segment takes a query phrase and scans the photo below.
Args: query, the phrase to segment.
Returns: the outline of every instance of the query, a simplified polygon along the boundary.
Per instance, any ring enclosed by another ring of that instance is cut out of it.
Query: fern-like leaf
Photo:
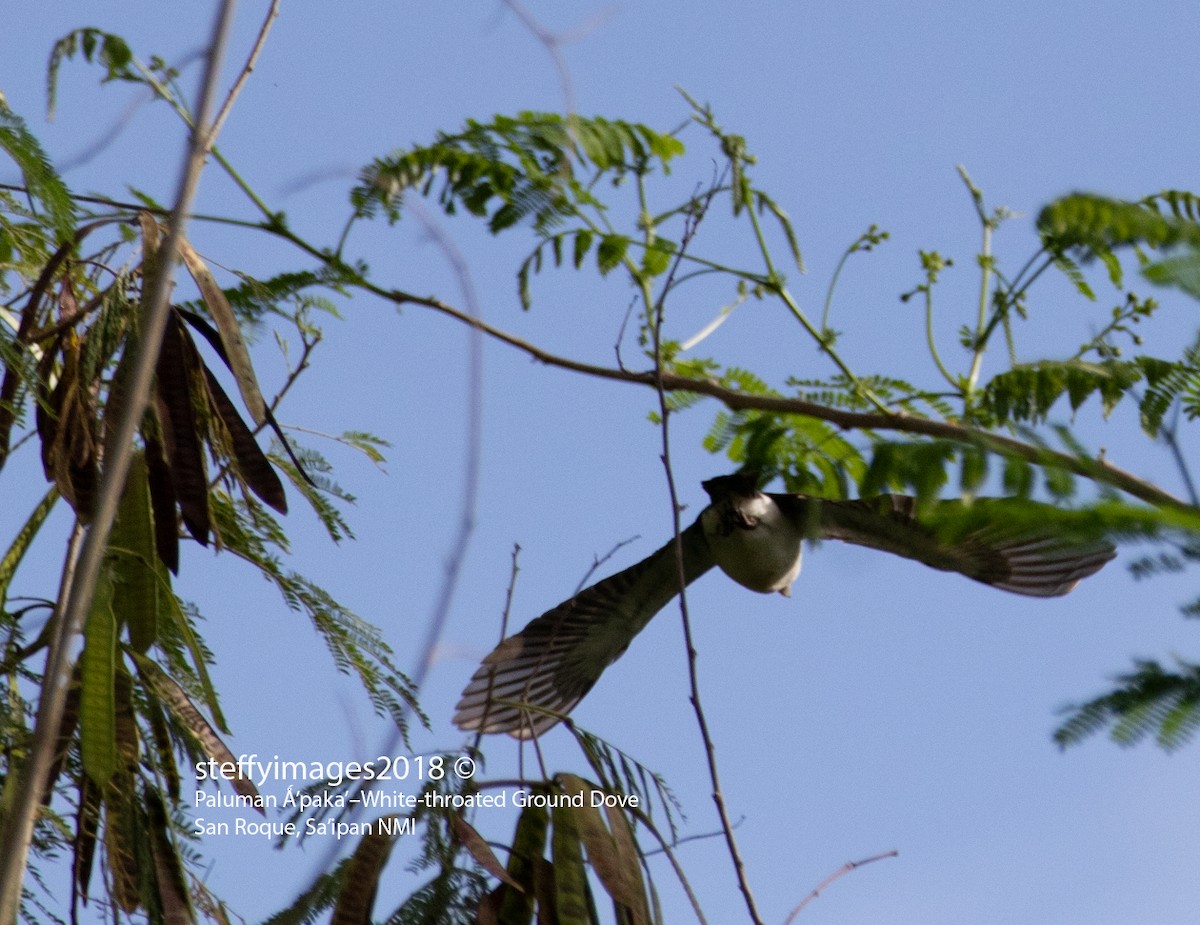
[[[1179,661],[1175,671],[1167,670],[1154,660],[1138,660],[1132,672],[1117,677],[1117,687],[1110,692],[1085,703],[1068,708],[1069,718],[1054,732],[1054,741],[1062,748],[1077,744],[1088,737],[1108,728],[1111,739],[1124,747],[1132,746],[1153,735],[1157,745],[1167,751],[1174,751],[1192,738],[1200,727],[1200,665]]]
[[[69,190],[55,171],[48,157],[21,118],[11,111],[0,96],[0,149],[6,152],[17,164],[31,199],[45,208],[60,244],[70,240],[74,232],[75,218],[74,202]]]

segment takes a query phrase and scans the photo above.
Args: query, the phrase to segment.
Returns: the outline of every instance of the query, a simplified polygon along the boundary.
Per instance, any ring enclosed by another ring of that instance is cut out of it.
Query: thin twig
[[[724,831],[719,829],[708,832],[698,833],[678,838],[673,841],[673,845],[677,847],[690,842],[705,841],[717,838],[724,838]],[[734,825],[735,829],[741,826],[745,820],[745,816],[741,816]],[[643,852],[646,857],[659,853],[657,849]]]
[[[519,563],[520,544],[514,542],[511,558],[510,577],[506,592],[504,605],[501,617],[500,634],[498,642],[507,637],[517,578],[520,570]],[[490,673],[485,710],[485,714],[477,729],[470,751],[475,754],[479,753],[482,739],[484,734],[483,730],[487,725],[487,709],[492,703],[492,685],[494,681],[495,669]]]
[[[211,132],[214,136],[219,134],[236,100],[254,69],[265,44],[271,28],[279,12],[281,0],[272,0],[271,4],[252,48],[237,78],[228,93],[225,100],[212,124]]]
[[[519,554],[521,550],[519,543],[514,543],[511,558],[510,577],[506,592],[500,628],[500,642],[507,636],[515,590],[517,578],[520,571],[519,560]]]
[[[867,864],[886,859],[898,857],[898,850],[891,850],[857,861],[848,862],[826,878],[803,899],[791,912],[783,924],[790,925],[798,915],[808,904],[819,896],[821,892],[838,879],[848,873]]]
[[[128,397],[107,447],[92,521],[85,534],[69,585],[65,587],[53,618],[60,623],[47,659],[35,725],[33,749],[21,773],[18,793],[0,837],[0,922],[11,925],[18,914],[29,845],[46,787],[64,709],[72,650],[90,608],[109,533],[126,479],[137,427],[143,415],[166,323],[173,269],[186,220],[208,152],[216,136],[207,127],[223,54],[232,24],[235,0],[224,0],[216,16],[197,107],[196,127],[191,132],[172,214],[159,257],[160,272],[155,274],[146,314],[140,325],[141,337],[136,346],[136,359],[128,387]]]
[[[410,677],[413,690],[420,691],[434,662],[476,523],[482,450],[483,346],[481,311],[467,262],[461,252],[429,214],[413,205],[412,211],[424,223],[426,231],[446,257],[456,275],[469,316],[476,322],[469,334],[467,356],[466,463],[460,495],[461,503],[458,532],[446,561],[442,586]],[[399,724],[392,727],[380,747],[379,754],[393,754],[400,740],[401,728]],[[340,847],[335,842],[326,850],[317,866],[318,871],[330,870]],[[361,800],[350,799],[346,803],[354,805],[341,816],[356,817],[362,808]],[[356,793],[355,798],[372,789],[379,779],[365,781]],[[405,716],[412,710],[406,701],[401,706]]]
[[[434,652],[442,634],[475,525],[482,451],[483,407],[483,339],[477,327],[469,337],[467,355],[466,450],[458,534],[447,562],[441,592],[422,646],[418,665],[413,675],[414,686],[419,688],[432,664]],[[481,309],[466,259],[441,226],[429,214],[414,203],[410,208],[423,224],[428,235],[444,253],[456,276],[470,317],[481,323]]]
[[[505,6],[516,16],[548,53],[557,71],[564,98],[564,110],[569,115],[576,112],[574,88],[569,69],[562,51],[562,46],[585,36],[600,25],[603,21],[611,16],[611,11],[594,17],[590,22],[570,33],[555,33],[543,26],[534,15],[517,0],[503,0]]]
[[[611,547],[607,553],[599,557],[595,557],[592,564],[584,574],[577,585],[574,594],[578,595],[585,585],[601,566],[608,561],[622,548],[638,540],[640,537],[637,535],[618,542]]]
[[[1173,420],[1170,425],[1164,424],[1160,426],[1160,437],[1167,446],[1177,467],[1189,498],[1193,506],[1200,507],[1200,494],[1192,477],[1187,460],[1180,446],[1178,438],[1178,421],[1181,408],[1181,404],[1176,404]]]
[[[707,925],[707,920],[704,915],[698,899],[686,875],[671,846],[659,831],[648,815],[636,809],[630,810],[654,837],[660,845],[659,851],[665,855],[672,866],[677,877],[701,925]],[[642,852],[643,864],[646,857],[656,852]],[[674,843],[677,845],[688,839]]]
[[[617,367],[623,371],[626,369],[622,355],[622,350],[621,346],[624,340],[626,330],[630,319],[636,306],[637,301],[636,296],[630,299],[626,312],[619,327],[614,346]]]
[[[272,417],[279,409],[283,400],[299,378],[309,367],[311,354],[323,338],[319,330],[312,334],[306,334],[301,327],[300,338],[302,349],[299,359],[289,371],[287,377],[266,408]],[[262,423],[256,425],[253,432],[257,435],[268,423],[269,417],[265,415]]]
[[[715,747],[701,701],[698,673],[698,653],[695,647],[687,603],[680,516],[681,508],[671,462],[669,425],[670,409],[662,382],[661,330],[663,322],[665,295],[669,290],[672,276],[711,199],[711,192],[701,208],[689,217],[680,241],[680,246],[663,288],[663,294],[653,307],[651,322],[659,407],[663,463],[671,502],[676,564],[679,586],[679,604],[687,654],[690,697],[705,751],[714,801],[740,890],[743,895],[751,920],[757,925],[763,923],[746,875],[745,865],[740,852],[721,786]]]

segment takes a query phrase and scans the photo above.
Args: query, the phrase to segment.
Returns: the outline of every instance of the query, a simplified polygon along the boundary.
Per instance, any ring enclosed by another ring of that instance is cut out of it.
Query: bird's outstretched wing
[[[642,561],[591,586],[531,622],[522,631],[502,641],[483,661],[460,698],[453,720],[459,728],[487,733],[507,733],[521,739],[535,736],[557,723],[590,689],[605,669],[623,653],[633,638],[680,590],[674,539]],[[715,564],[699,520],[681,533],[685,582],[691,583]]]
[[[964,503],[948,500],[919,503],[914,497],[890,494],[851,501],[820,501],[797,495],[772,495],[780,507],[815,536],[836,539],[897,554],[940,570],[953,571],[1005,591],[1038,598],[1066,595],[1082,579],[1094,574],[1115,556],[1114,546],[1105,540],[1077,540],[1061,536],[1050,527],[1038,527],[1036,513],[1043,508],[1048,515],[1052,508],[1032,502],[1000,498],[978,499],[971,503],[985,525],[953,539],[944,539],[921,518],[937,519]]]

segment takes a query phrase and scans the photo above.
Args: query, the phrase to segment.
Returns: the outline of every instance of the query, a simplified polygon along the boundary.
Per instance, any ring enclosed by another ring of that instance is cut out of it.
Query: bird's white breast
[[[707,540],[717,564],[730,578],[749,589],[764,593],[779,592],[788,596],[792,584],[800,572],[803,535],[783,513],[770,497],[761,494],[739,501],[739,510],[752,525],[730,522],[715,505],[704,512],[703,523]]]

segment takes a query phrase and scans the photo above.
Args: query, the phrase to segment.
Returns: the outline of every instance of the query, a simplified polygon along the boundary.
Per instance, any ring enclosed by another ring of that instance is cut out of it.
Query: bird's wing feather
[[[1095,573],[1116,555],[1112,544],[1103,539],[1081,540],[1061,537],[1049,529],[1030,526],[1029,513],[1049,506],[1003,498],[978,499],[972,503],[987,524],[952,540],[943,539],[919,518],[922,508],[912,496],[887,494],[853,501],[820,500],[792,495],[772,495],[784,510],[815,537],[836,539],[897,554],[940,570],[953,571],[1002,590],[1034,597],[1062,596],[1072,590],[1078,581]],[[945,500],[931,502],[934,518],[963,502]],[[1006,517],[1006,507],[1010,514],[1022,513],[1021,518]]]
[[[591,586],[529,623],[522,631],[502,641],[476,671],[456,707],[454,722],[460,729],[492,733],[506,732],[520,739],[537,735],[557,723],[590,689],[606,667],[616,660],[653,616],[680,592],[674,539],[642,561]],[[681,533],[685,581],[689,584],[713,566],[713,560],[699,520]]]

